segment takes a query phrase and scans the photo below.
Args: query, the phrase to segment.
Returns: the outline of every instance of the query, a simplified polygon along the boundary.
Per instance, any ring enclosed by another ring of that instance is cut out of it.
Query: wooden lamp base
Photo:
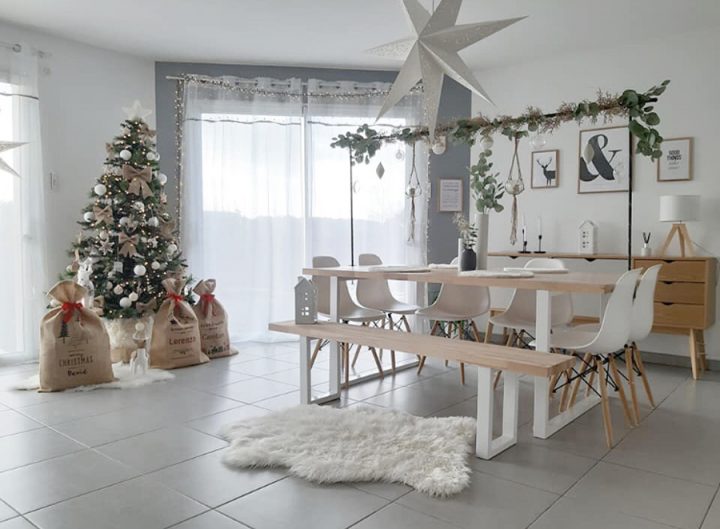
[[[659,251],[660,256],[667,256],[667,252],[672,242],[673,238],[677,235],[679,240],[680,250],[682,257],[694,257],[695,255],[693,244],[686,226],[684,223],[674,223],[672,226],[670,231]]]

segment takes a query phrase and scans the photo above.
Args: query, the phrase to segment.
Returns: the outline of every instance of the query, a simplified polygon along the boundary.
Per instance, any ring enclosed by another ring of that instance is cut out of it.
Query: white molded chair
[[[405,303],[398,300],[391,293],[387,280],[377,279],[363,279],[358,281],[356,296],[360,304],[365,307],[381,311],[385,314],[390,329],[396,329],[411,332],[410,326],[406,316],[414,313],[421,307],[417,305]],[[374,254],[365,253],[359,255],[358,262],[360,266],[372,266],[383,265],[380,257]],[[395,372],[396,362],[395,351],[391,350],[391,359],[392,371]],[[357,357],[357,352],[352,363],[353,366]]]
[[[381,311],[360,306],[353,300],[348,289],[345,281],[338,281],[338,288],[339,299],[338,308],[338,320],[347,323],[353,322],[366,326],[372,323],[380,325],[386,316]],[[330,317],[330,278],[323,276],[313,276],[312,281],[316,285],[318,296],[317,301],[318,313],[325,316]],[[313,268],[327,268],[340,266],[339,262],[332,256],[314,256],[313,261]],[[345,376],[345,385],[349,386],[349,354],[350,344],[344,343],[342,347],[342,360]],[[318,340],[309,364],[313,365],[319,351],[325,344],[322,340]],[[370,349],[381,377],[383,374],[382,365],[375,349],[371,347]]]
[[[426,308],[418,310],[415,314],[435,321],[430,334],[440,331],[446,336],[451,337],[455,331],[457,338],[462,339],[465,331],[465,322],[468,322],[467,330],[471,331],[475,341],[481,341],[474,319],[487,313],[490,309],[490,295],[488,287],[470,287],[459,285],[443,284],[436,300],[433,304]],[[465,383],[464,363],[460,363],[461,383]],[[426,358],[422,355],[418,368],[418,374],[422,371]],[[444,323],[446,328],[442,329]]]
[[[570,375],[566,372],[566,381],[561,399],[560,410],[564,409],[566,405],[574,402],[581,381],[590,372],[589,386],[593,384],[594,377],[597,372],[602,405],[606,441],[609,448],[613,447],[613,436],[607,387],[608,379],[611,375],[618,390],[626,418],[631,425],[635,423],[626,399],[622,381],[617,369],[615,358],[618,351],[625,351],[625,346],[631,335],[631,325],[633,309],[633,297],[641,269],[626,271],[617,282],[609,298],[597,332],[573,328],[556,331],[550,335],[550,344],[553,349],[561,349],[575,353],[585,353],[582,361],[583,365],[572,387],[572,393],[568,400],[568,395],[571,385]],[[604,371],[607,363],[609,372]]]

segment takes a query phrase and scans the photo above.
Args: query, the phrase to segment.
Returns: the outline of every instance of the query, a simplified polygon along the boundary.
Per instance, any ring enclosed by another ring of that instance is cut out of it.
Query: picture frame
[[[608,127],[579,130],[578,167],[578,194],[606,193],[615,192],[630,192],[630,175],[632,159],[632,148],[629,126],[612,126]],[[590,157],[590,163],[586,162],[584,157]]]
[[[661,147],[663,154],[657,161],[657,182],[689,181],[693,179],[693,137],[678,137],[676,138],[667,138],[663,140]]]
[[[446,178],[438,180],[438,204],[437,206],[438,212],[462,212],[463,208],[463,179]]]
[[[531,152],[531,172],[530,181],[532,189],[550,189],[559,187],[559,150],[555,149],[553,150],[543,150]]]

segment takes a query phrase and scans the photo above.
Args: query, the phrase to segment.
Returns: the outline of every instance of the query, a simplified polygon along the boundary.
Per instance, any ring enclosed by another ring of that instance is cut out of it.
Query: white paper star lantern
[[[152,112],[152,110],[143,108],[139,100],[135,100],[131,106],[122,108],[123,112],[127,115],[128,120],[137,120],[135,119],[145,120]]]
[[[0,153],[8,151],[26,144],[25,142],[0,141]],[[0,171],[4,171],[9,173],[15,176],[20,177],[20,175],[6,162],[0,157]]]
[[[458,55],[459,51],[525,18],[521,17],[487,22],[458,25],[456,23],[462,0],[442,0],[435,11],[431,14],[416,0],[403,0],[404,6],[415,32],[415,36],[395,41],[368,51],[380,56],[406,59],[387,97],[379,114],[378,119],[408,94],[419,81],[423,81],[423,110],[429,131],[431,142],[434,138],[443,79],[443,75],[447,75],[487,101],[493,103],[470,69]]]

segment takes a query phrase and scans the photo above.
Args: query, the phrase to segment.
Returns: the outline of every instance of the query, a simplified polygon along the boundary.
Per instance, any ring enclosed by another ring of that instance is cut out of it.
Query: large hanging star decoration
[[[416,36],[403,39],[369,50],[369,52],[386,57],[404,58],[405,61],[388,95],[378,116],[378,120],[412,90],[419,81],[423,81],[423,110],[431,141],[434,137],[443,79],[443,75],[447,75],[487,101],[492,102],[465,62],[458,55],[459,51],[525,18],[521,17],[478,23],[456,25],[458,14],[463,0],[442,0],[435,11],[431,14],[416,0],[403,0],[404,7],[415,31]]]
[[[26,144],[25,142],[0,141],[0,153],[8,151]],[[0,171],[4,171],[16,176],[19,177],[21,176],[6,162],[0,157]]]

